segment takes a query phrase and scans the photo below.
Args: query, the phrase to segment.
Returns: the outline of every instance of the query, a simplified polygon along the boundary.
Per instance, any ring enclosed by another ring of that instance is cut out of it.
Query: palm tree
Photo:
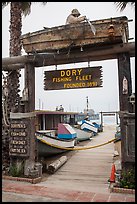
[[[32,2],[2,2],[2,8],[6,8],[4,7],[10,4],[10,25],[9,29],[10,35],[10,42],[9,55],[10,57],[15,56],[21,55],[21,42],[20,38],[22,31],[21,33],[22,27],[22,15],[26,16],[30,14]],[[9,116],[9,113],[12,111],[19,111],[19,104],[20,100],[19,91],[20,93],[19,87],[20,85],[19,84],[20,70],[15,70],[13,71],[7,72],[7,76],[6,78],[8,91],[8,95],[6,100],[7,104],[7,121],[10,121],[8,120]],[[9,124],[5,125],[3,122],[3,141],[5,141],[4,145],[3,143],[4,154],[5,152],[5,151],[8,152],[9,153],[9,136],[10,131]],[[9,154],[5,153],[7,154],[4,158],[4,155],[3,154],[3,159],[5,158],[6,157],[6,160],[9,160]],[[6,167],[8,163],[9,166],[9,161],[7,161],[6,162]],[[44,5],[48,2],[40,2],[43,3]],[[12,110],[16,108],[14,107],[18,108],[16,110]]]
[[[6,2],[2,2],[2,6],[3,8],[9,4],[10,3],[10,30],[9,28],[10,36],[10,56],[14,56],[21,55],[21,43],[20,39],[22,26],[22,13],[25,16],[29,15],[31,11],[31,6],[33,2]],[[41,3],[45,4],[48,2],[43,2]]]
[[[10,35],[10,48],[9,53],[10,57],[15,56],[21,55],[21,41],[20,39],[22,27],[22,14],[25,16],[30,14],[32,2],[6,2],[2,2],[2,6],[3,8],[9,4],[10,3],[10,25],[9,29]],[[8,97],[10,100],[8,106],[9,104],[9,107],[10,111],[12,107],[15,107],[15,105],[19,104],[19,93],[18,95],[19,89],[19,77],[20,75],[19,70],[17,71],[13,71],[7,74],[9,75],[8,79],[9,87],[8,85],[9,91],[9,97]],[[48,2],[42,2],[44,4]]]
[[[128,6],[126,5],[132,4],[130,5],[135,6],[135,2],[114,2],[116,5],[119,10],[120,8],[120,11],[122,11]]]

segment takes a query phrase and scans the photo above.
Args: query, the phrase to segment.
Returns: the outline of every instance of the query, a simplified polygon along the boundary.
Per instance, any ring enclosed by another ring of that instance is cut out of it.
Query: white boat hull
[[[77,134],[77,136],[76,140],[79,141],[83,141],[88,140],[92,137],[92,133],[91,132],[87,132],[78,128],[74,127],[73,127]]]
[[[36,132],[37,144],[38,152],[38,156],[48,157],[49,156],[65,152],[66,151],[70,151],[67,149],[64,148],[73,148],[75,144],[75,139],[68,140],[58,139],[57,137],[53,137],[48,135],[43,134],[45,133]]]
[[[82,122],[81,129],[87,131],[91,131],[95,133],[98,133],[98,128],[95,127],[92,123],[93,122],[87,121],[83,120],[85,121]]]

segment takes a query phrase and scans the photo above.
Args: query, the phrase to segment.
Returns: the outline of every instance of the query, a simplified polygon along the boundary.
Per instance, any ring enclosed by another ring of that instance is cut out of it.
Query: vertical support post
[[[118,126],[118,112],[116,112],[116,123]]]
[[[34,65],[31,63],[27,63],[25,66],[25,87],[28,91],[28,100],[25,105],[25,112],[34,112],[35,110],[35,72]],[[33,118],[30,118],[29,130],[29,147],[30,151],[29,158],[26,160],[25,165],[25,169],[24,173],[25,175],[29,175],[29,170],[34,168],[35,161],[36,155],[36,147],[35,130],[35,117],[31,117]]]
[[[120,111],[130,111],[131,107],[130,109],[129,96],[130,96],[132,92],[132,88],[131,73],[130,62],[130,58],[129,53],[123,53],[118,55],[118,70],[119,86],[119,95],[120,107]],[[125,89],[124,91],[124,84],[123,84],[126,78],[127,82],[127,93]]]
[[[122,53],[118,55],[118,68],[119,86],[119,96],[120,108],[120,112],[130,112],[131,106],[129,102],[129,96],[131,95],[132,91],[131,71],[130,66],[130,58],[129,53]],[[120,114],[120,119],[121,137],[121,144],[122,168],[123,169],[127,168],[127,163],[125,159],[126,151],[125,153],[126,147],[126,137],[125,133],[126,131],[126,127],[124,123],[124,121],[123,114]]]
[[[100,114],[101,112],[101,125],[103,128],[103,114],[101,110]]]
[[[88,112],[88,96],[86,97],[87,99],[87,115],[89,115]]]
[[[27,63],[25,66],[25,88],[28,88],[28,100],[27,104],[25,108],[25,112],[30,112],[35,110],[35,71],[34,67],[32,63]]]

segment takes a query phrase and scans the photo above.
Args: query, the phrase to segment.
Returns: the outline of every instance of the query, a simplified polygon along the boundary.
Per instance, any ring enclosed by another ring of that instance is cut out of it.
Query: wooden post
[[[116,123],[118,126],[118,112],[116,112]]]
[[[131,95],[132,91],[132,87],[131,74],[130,61],[130,57],[128,53],[123,53],[118,55],[118,69],[119,85],[119,93],[120,107],[120,111],[128,111],[130,112],[131,107],[130,109],[129,96]],[[128,81],[127,82],[127,91],[126,89],[125,91],[126,87],[124,87],[124,80]]]
[[[29,101],[25,102],[25,112],[34,112],[35,110],[35,71],[34,67],[32,63],[27,63],[25,66],[25,89],[27,90],[28,100]],[[29,136],[29,151],[30,149],[29,157],[26,161],[25,164],[25,168],[24,173],[25,175],[29,175],[29,171],[34,168],[36,155],[36,147],[35,130],[35,117],[31,117],[28,125],[29,127],[29,131],[28,131],[30,135]]]
[[[132,91],[131,71],[130,68],[130,60],[129,53],[123,53],[118,55],[118,68],[119,86],[119,94],[120,108],[120,112],[130,112],[131,106],[129,102],[129,96],[131,95]],[[126,126],[124,123],[124,118],[123,114],[120,114],[120,118],[121,136],[121,146],[122,164],[122,169],[123,169],[127,168],[128,164],[128,163],[125,158],[126,158],[127,153],[126,142],[126,133],[125,135],[126,130]],[[128,131],[128,137],[130,137],[131,132]]]
[[[123,112],[120,113],[120,118],[122,118],[122,131],[121,133],[122,137],[121,144],[122,162],[122,170],[129,170],[134,168],[135,166],[135,113]]]
[[[103,128],[103,114],[101,110],[100,114],[101,112],[101,125]]]

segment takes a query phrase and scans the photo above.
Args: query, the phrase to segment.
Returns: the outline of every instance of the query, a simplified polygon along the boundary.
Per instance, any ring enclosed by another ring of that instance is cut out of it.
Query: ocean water
[[[119,118],[118,116],[118,120],[117,122],[116,116],[103,116],[103,125],[118,125],[120,121],[119,122]],[[101,124],[101,118],[100,118],[96,120],[90,120],[91,122],[95,122],[99,124]],[[81,124],[82,122],[83,121],[79,121],[78,124]]]
[[[119,118],[118,117],[118,121],[117,121],[116,116],[103,116],[103,125],[107,124],[106,125],[112,124],[113,125],[117,125],[118,122],[119,125],[120,120],[119,122]],[[100,120],[90,120],[93,122],[99,123],[100,125],[101,121],[101,118],[98,119]]]

